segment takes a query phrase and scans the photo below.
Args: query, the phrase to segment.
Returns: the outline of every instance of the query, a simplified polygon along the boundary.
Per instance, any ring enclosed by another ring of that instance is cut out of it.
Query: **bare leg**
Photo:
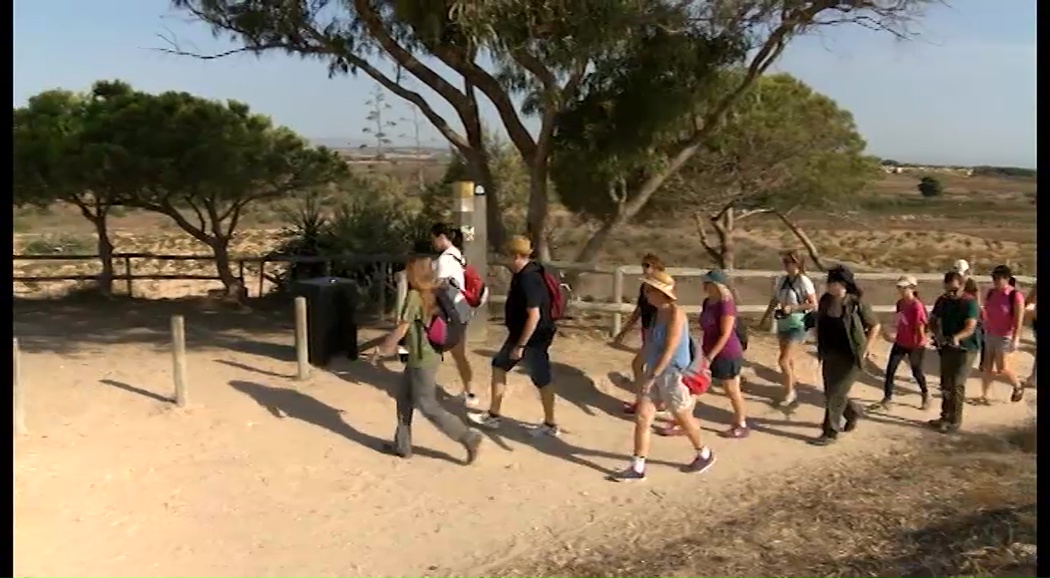
[[[555,401],[556,397],[555,392],[555,388],[552,383],[540,388],[540,394],[545,423],[552,425],[557,423],[555,420]]]
[[[500,369],[492,367],[491,390],[491,397],[489,413],[496,416],[500,415],[502,403],[506,388],[506,372]]]
[[[465,339],[451,349],[451,354],[464,387],[464,393],[470,395],[474,395],[473,386],[473,370],[467,356]]]
[[[692,445],[698,451],[703,448],[701,440],[701,432],[698,420],[693,417],[693,406],[696,404],[690,404],[688,408],[684,408],[673,413],[673,417],[682,429]]]
[[[644,371],[644,360],[640,351],[639,353],[635,355],[631,362],[632,376],[635,383],[638,383],[643,375]]]
[[[784,399],[788,399],[792,395],[796,381],[794,362],[794,353],[795,347],[793,341],[786,337],[780,337],[778,342],[779,350],[778,364],[781,371],[781,382]]]
[[[634,457],[644,459],[649,452],[651,440],[651,428],[655,414],[655,407],[651,399],[646,396],[640,396],[638,400],[638,408],[636,414],[634,436]]]
[[[746,405],[740,387],[740,378],[738,376],[733,378],[723,381],[723,385],[727,394],[730,399],[734,414],[735,426],[746,426]]]

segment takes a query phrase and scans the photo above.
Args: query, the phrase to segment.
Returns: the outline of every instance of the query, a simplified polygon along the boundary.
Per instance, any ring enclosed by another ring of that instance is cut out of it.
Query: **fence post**
[[[124,266],[126,280],[125,282],[126,286],[126,290],[128,297],[133,297],[133,282],[131,264],[131,257],[124,257]]]
[[[20,358],[20,346],[17,338],[13,338],[13,397],[14,425],[13,430],[15,435],[23,435],[28,432],[25,423],[25,413],[23,391],[21,381]]]
[[[373,274],[373,283],[378,289],[377,301],[379,312],[379,321],[385,321],[386,315],[386,284],[388,267],[386,262],[381,262]]]
[[[171,319],[174,387],[175,391],[174,400],[178,407],[185,407],[188,402],[188,395],[186,379],[186,351],[184,318],[180,315],[173,315]]]
[[[402,270],[395,275],[396,281],[396,296],[394,316],[396,321],[400,316],[407,298],[408,287],[406,274],[404,270]]]
[[[772,291],[771,295],[779,297],[779,289],[776,285],[776,282],[779,275],[775,275],[771,278],[770,285]],[[775,318],[771,317],[767,329],[770,333],[775,335],[777,331],[777,324]]]
[[[624,271],[622,266],[619,266],[614,269],[613,276],[613,302],[618,306],[623,303],[623,293]],[[623,321],[621,313],[617,311],[613,314],[612,331],[612,336],[614,337],[619,334],[622,329],[622,325]]]
[[[258,297],[263,297],[264,290],[265,274],[265,266],[266,260],[261,258],[258,264],[259,268],[259,284]]]
[[[487,201],[484,188],[469,181],[453,182],[453,206],[456,225],[462,230],[464,239],[463,254],[465,260],[475,268],[483,281],[487,281],[488,271],[488,247],[486,214],[487,210]],[[467,331],[467,336],[470,341],[479,342],[486,342],[489,319],[487,304],[475,310]]]
[[[297,364],[297,379],[301,381],[307,379],[309,375],[308,337],[307,314],[307,302],[305,297],[300,296],[295,298],[294,302],[295,310],[295,344]]]

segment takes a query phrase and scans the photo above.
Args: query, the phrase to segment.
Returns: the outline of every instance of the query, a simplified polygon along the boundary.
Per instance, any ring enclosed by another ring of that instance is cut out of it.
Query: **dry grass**
[[[613,534],[587,556],[541,553],[533,563],[516,564],[513,571],[494,574],[509,576],[997,576],[1036,576],[1036,433],[1034,424],[1024,429],[990,434],[968,434],[953,440],[941,440],[874,463],[810,473],[809,483],[769,496],[731,519],[717,520],[717,512],[696,511],[685,526],[661,524],[655,512],[647,535],[623,543]]]

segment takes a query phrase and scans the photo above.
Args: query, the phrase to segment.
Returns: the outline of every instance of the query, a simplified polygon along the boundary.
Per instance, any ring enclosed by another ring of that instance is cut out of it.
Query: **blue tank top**
[[[659,359],[666,339],[668,326],[666,322],[657,319],[651,330],[651,337],[647,343],[644,359],[648,367],[653,367]],[[684,323],[681,331],[682,335],[669,363],[668,370],[683,370],[689,366],[690,362],[688,323]]]

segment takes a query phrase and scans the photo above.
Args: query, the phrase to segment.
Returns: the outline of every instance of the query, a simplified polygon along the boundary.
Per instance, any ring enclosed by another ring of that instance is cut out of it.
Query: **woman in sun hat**
[[[894,390],[895,374],[901,362],[907,358],[912,375],[919,387],[922,395],[921,409],[929,410],[930,398],[923,365],[926,348],[928,319],[926,309],[916,290],[917,282],[914,276],[906,275],[897,279],[896,286],[900,296],[896,304],[896,329],[895,336],[889,340],[892,344],[885,371],[884,396],[880,402],[874,405],[871,409],[887,409],[891,406]]]
[[[645,363],[643,375],[635,387],[637,394],[634,435],[634,449],[630,466],[611,477],[617,482],[640,481],[646,478],[645,463],[651,440],[651,428],[656,412],[656,403],[663,403],[692,445],[696,453],[684,471],[698,473],[707,470],[715,461],[714,453],[702,444],[699,424],[693,415],[696,398],[683,381],[683,372],[691,365],[690,342],[685,312],[678,306],[673,279],[664,271],[652,271],[641,279],[647,301],[657,308],[657,314],[644,350]]]

